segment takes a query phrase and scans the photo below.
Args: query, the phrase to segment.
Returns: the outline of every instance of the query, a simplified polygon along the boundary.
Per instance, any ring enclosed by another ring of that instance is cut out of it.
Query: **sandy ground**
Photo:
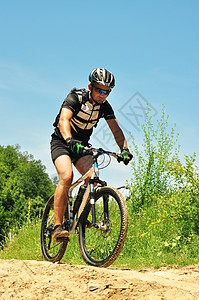
[[[190,266],[186,267],[169,269],[163,268],[159,270],[142,270],[138,271],[132,270],[119,270],[111,268],[104,269],[102,268],[95,268],[87,266],[77,266],[60,263],[53,264],[48,262],[11,260],[0,260],[0,299],[82,299],[154,299],[176,299],[199,299],[199,265]]]

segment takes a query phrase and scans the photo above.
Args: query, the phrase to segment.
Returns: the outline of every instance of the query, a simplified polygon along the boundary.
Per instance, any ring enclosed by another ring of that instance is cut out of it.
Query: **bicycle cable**
[[[100,166],[105,162],[106,156],[106,154],[104,154],[100,155],[104,157],[103,158],[102,162],[99,163],[98,167],[101,171],[101,169],[106,169],[104,168],[108,167],[111,162],[111,157],[107,154],[109,160],[105,166]]]

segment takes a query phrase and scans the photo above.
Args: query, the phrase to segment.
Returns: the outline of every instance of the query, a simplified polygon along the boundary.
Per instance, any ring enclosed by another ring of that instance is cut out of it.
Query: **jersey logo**
[[[87,104],[82,104],[81,109],[85,112],[89,111],[90,108],[89,107]]]

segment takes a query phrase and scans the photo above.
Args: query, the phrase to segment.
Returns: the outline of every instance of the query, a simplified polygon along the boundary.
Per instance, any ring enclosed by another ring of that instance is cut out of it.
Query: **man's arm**
[[[74,154],[83,155],[88,155],[92,154],[91,152],[83,147],[80,142],[72,137],[71,131],[71,127],[70,122],[72,118],[73,114],[73,113],[70,109],[63,107],[62,108],[59,120],[59,127],[61,134],[65,141],[66,145],[70,151]]]
[[[124,135],[123,132],[120,127],[116,119],[109,119],[107,120],[106,120],[108,125],[112,132],[116,142],[121,150],[126,147],[127,147],[127,143]]]
[[[73,115],[73,112],[67,108],[63,107],[61,111],[61,112],[59,120],[59,128],[62,136],[65,140],[70,137],[72,137],[71,130],[70,122]]]

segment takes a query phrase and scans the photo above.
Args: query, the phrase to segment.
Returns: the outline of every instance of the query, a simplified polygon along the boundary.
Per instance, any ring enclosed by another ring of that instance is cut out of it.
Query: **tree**
[[[2,241],[11,229],[11,228],[19,226],[29,218],[33,219],[41,214],[46,201],[53,193],[55,187],[46,172],[46,168],[42,165],[40,160],[34,160],[33,156],[26,153],[20,153],[20,147],[18,146],[8,146],[6,147],[0,146],[0,241]]]

